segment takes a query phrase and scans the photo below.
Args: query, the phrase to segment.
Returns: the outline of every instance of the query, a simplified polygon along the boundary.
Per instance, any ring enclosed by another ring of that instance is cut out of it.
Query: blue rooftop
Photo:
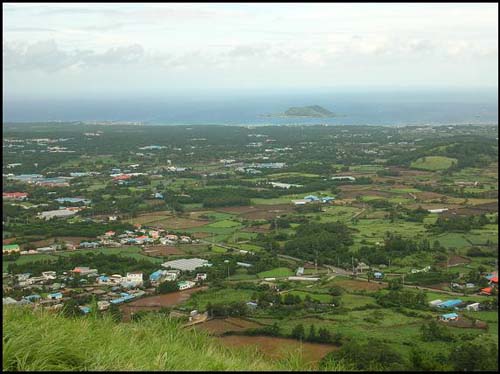
[[[445,319],[450,319],[459,317],[457,313],[449,313],[447,314],[443,314],[441,317]]]
[[[458,299],[451,299],[453,300],[448,300],[441,303],[437,305],[440,308],[449,308],[454,307],[462,303],[462,300]]]
[[[315,201],[319,201],[320,200],[317,196],[313,195],[307,195],[309,196],[305,196],[304,199],[305,200]]]

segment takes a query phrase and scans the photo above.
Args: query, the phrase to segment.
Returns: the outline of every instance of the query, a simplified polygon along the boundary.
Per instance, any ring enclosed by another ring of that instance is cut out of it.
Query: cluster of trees
[[[22,236],[33,236],[37,235],[41,237],[47,238],[59,236],[94,237],[101,235],[106,231],[110,230],[120,232],[134,229],[133,225],[116,221],[108,222],[83,221],[70,223],[67,220],[59,219],[48,220],[48,221],[37,219],[37,221],[25,223],[13,223],[6,225],[5,229],[12,233],[17,237]]]
[[[248,307],[245,302],[231,302],[227,304],[217,303],[213,304],[209,302],[206,307],[209,317],[216,317],[239,316],[243,316],[247,315],[249,311]]]
[[[7,266],[10,273],[20,273],[29,272],[34,275],[39,275],[44,271],[57,271],[70,270],[78,266],[87,266],[91,268],[96,268],[100,273],[115,274],[124,274],[127,272],[142,271],[146,273],[151,273],[159,267],[152,262],[145,260],[139,260],[129,257],[112,254],[96,253],[89,252],[87,253],[77,253],[66,256],[58,256],[56,260],[45,260],[22,263],[12,263]]]
[[[342,337],[340,333],[332,334],[327,328],[321,327],[317,330],[315,325],[311,324],[308,330],[308,333],[306,333],[306,329],[304,328],[303,324],[297,324],[293,329],[290,335],[292,338],[304,341],[320,343],[339,343]]]
[[[317,257],[318,263],[333,262],[337,263],[337,258],[341,256],[342,262],[348,262],[350,258],[347,252],[348,247],[353,244],[352,234],[347,226],[341,223],[336,222],[332,223],[320,223],[310,222],[298,226],[294,238],[286,243],[284,249],[284,253],[308,260],[315,260]]]
[[[419,309],[427,307],[426,296],[425,292],[421,291],[416,292],[412,290],[403,289],[399,290],[391,290],[386,293],[381,293],[377,294],[376,299],[378,304],[384,307],[400,307],[402,306],[417,309]]]
[[[179,288],[176,281],[167,281],[160,283],[157,288],[156,291],[158,294],[165,294],[178,291],[180,289]]]
[[[454,335],[449,331],[447,327],[446,327],[434,320],[422,325],[420,329],[423,341],[429,342],[436,341],[440,341],[451,342],[455,340]]]
[[[473,229],[482,227],[491,221],[483,214],[478,216],[440,216],[432,226],[430,226],[430,229],[438,233],[451,232],[467,232]]]

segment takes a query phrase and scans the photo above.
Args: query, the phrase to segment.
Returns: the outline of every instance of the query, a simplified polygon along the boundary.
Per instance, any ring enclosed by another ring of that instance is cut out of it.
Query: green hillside
[[[232,350],[222,347],[215,339],[199,332],[182,329],[178,323],[173,320],[154,316],[135,323],[115,323],[109,318],[86,317],[71,319],[44,311],[36,311],[26,308],[4,306],[3,315],[3,371],[51,371],[70,370],[74,371],[103,370],[123,371],[130,370],[194,370],[216,371],[239,370],[253,371],[274,370],[302,370],[307,367],[294,354],[282,361],[271,361],[250,349]]]

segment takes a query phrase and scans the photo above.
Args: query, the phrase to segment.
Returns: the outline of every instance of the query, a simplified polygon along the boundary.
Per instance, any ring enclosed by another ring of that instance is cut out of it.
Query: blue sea
[[[290,93],[242,93],[219,95],[194,94],[173,96],[162,95],[115,98],[85,98],[40,100],[28,99],[3,99],[3,122],[87,121],[134,121],[155,125],[200,125],[204,124],[235,125],[335,124],[346,125],[477,124],[498,124],[498,89],[442,90],[425,90],[341,91],[331,90],[309,93],[296,92]],[[290,106],[319,105],[335,113],[335,118],[294,118],[264,117],[265,114],[283,113]]]

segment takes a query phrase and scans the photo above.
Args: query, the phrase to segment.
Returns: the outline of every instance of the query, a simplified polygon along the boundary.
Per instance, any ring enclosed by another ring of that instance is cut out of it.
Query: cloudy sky
[[[3,3],[3,97],[61,97],[89,95],[120,95],[259,90],[307,90],[336,87],[358,88],[385,87],[498,87],[498,4],[273,4],[186,4],[84,4],[41,4]]]

